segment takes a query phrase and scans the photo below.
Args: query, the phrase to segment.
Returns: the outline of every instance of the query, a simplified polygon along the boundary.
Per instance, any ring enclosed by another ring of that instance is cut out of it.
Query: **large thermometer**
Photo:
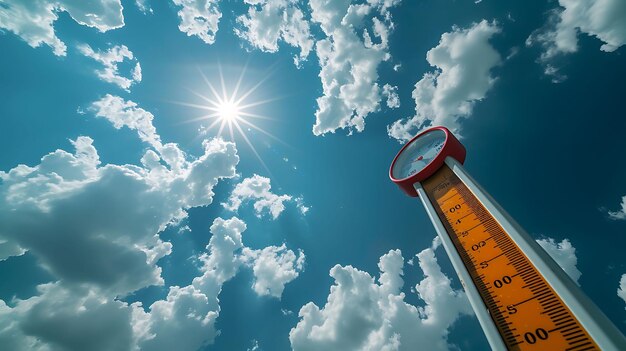
[[[461,165],[465,159],[466,151],[462,144],[445,127],[435,127],[424,131],[412,139],[402,148],[391,164],[390,178],[411,197],[419,196],[465,289],[470,302],[493,350],[540,350],[545,351],[626,350],[626,340],[621,333],[551,258],[468,174]]]

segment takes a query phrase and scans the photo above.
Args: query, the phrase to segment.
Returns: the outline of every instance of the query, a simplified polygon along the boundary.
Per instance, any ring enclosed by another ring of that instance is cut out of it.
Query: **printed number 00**
[[[535,344],[538,340],[544,340],[548,339],[549,334],[546,330],[542,328],[538,328],[534,333],[530,332],[526,332],[524,335],[524,340],[530,344]]]

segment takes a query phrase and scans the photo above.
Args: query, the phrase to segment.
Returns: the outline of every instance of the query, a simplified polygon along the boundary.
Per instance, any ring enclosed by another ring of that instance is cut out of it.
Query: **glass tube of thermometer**
[[[392,162],[389,173],[391,180],[410,196],[419,197],[427,212],[460,279],[492,350],[547,350],[551,351],[626,350],[626,340],[622,334],[555,262],[469,175],[462,166],[466,155],[465,147],[444,127],[433,127],[417,135],[402,148]]]

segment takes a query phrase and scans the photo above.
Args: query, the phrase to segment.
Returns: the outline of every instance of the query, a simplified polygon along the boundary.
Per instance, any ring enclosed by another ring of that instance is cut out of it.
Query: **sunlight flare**
[[[228,91],[222,70],[220,65],[219,72],[220,91],[215,87],[202,71],[199,72],[210,92],[208,96],[192,90],[190,92],[201,99],[204,103],[188,103],[178,102],[178,104],[207,111],[209,113],[188,120],[182,123],[188,123],[209,121],[208,125],[202,124],[199,129],[199,137],[207,135],[216,130],[215,135],[235,142],[236,132],[251,149],[253,153],[269,173],[268,168],[246,132],[257,131],[285,145],[290,146],[271,133],[263,129],[250,120],[256,119],[271,120],[269,117],[254,113],[251,109],[275,100],[275,98],[260,100],[251,100],[253,93],[260,87],[267,77],[261,80],[245,91],[240,93],[241,86],[247,67],[243,68],[232,91]]]
[[[219,114],[219,118],[228,122],[237,120],[239,117],[239,106],[231,101],[225,101],[220,103],[217,107],[217,113]]]

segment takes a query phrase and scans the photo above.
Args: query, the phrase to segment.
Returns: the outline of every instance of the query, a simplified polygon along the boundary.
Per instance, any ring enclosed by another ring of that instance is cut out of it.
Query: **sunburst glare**
[[[217,107],[217,113],[219,114],[219,118],[227,121],[236,120],[239,116],[239,106],[231,101],[221,101]]]
[[[202,71],[199,72],[210,93],[209,96],[190,90],[190,92],[203,100],[204,104],[198,104],[178,102],[182,105],[208,111],[209,113],[182,123],[200,122],[209,121],[208,125],[201,125],[198,137],[207,135],[214,131],[216,136],[235,141],[235,134],[239,135],[246,143],[267,171],[271,173],[246,133],[253,129],[281,143],[287,145],[283,141],[267,131],[261,128],[250,120],[263,119],[271,120],[271,118],[252,112],[251,109],[260,105],[276,100],[276,98],[261,100],[251,101],[252,95],[262,84],[266,80],[267,76],[241,94],[239,93],[246,71],[246,67],[243,68],[232,91],[228,91],[221,66],[219,66],[220,91],[219,92]]]

